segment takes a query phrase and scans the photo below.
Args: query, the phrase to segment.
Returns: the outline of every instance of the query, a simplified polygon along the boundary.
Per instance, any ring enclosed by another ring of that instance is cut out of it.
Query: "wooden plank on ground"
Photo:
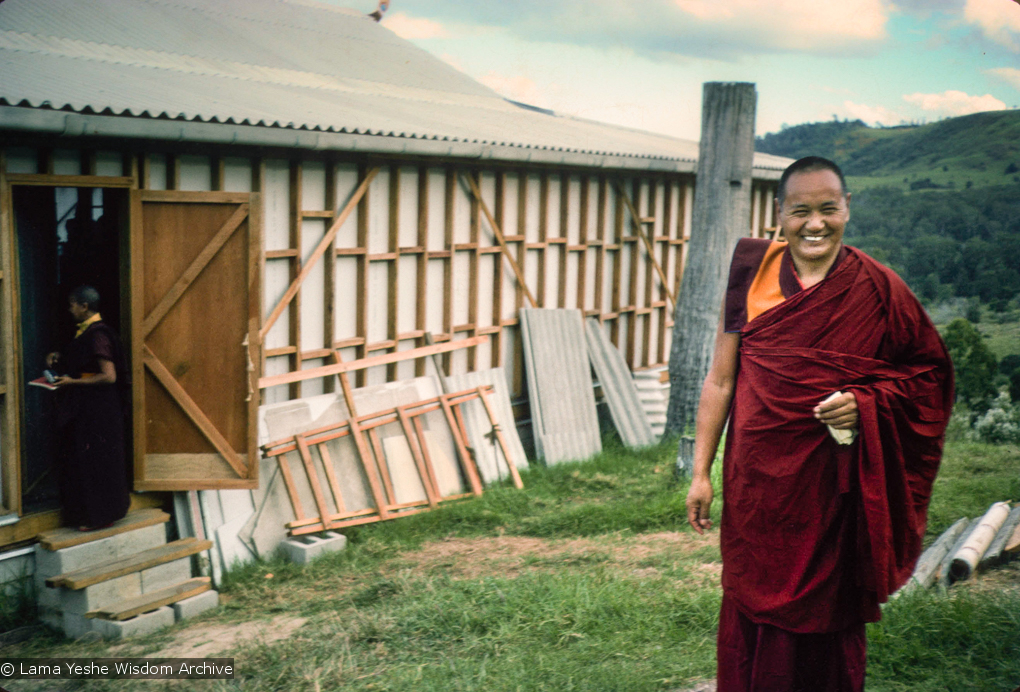
[[[62,586],[72,590],[78,590],[91,585],[160,565],[210,549],[213,544],[210,540],[201,541],[192,537],[188,537],[117,560],[52,577],[46,580],[47,586],[54,587]]]
[[[86,613],[85,617],[119,621],[128,619],[135,616],[197,595],[211,589],[211,577],[197,577],[172,586],[113,604],[97,610]]]
[[[37,539],[43,548],[54,551],[64,548],[82,544],[160,523],[164,523],[170,519],[170,515],[158,508],[140,510],[131,512],[126,516],[109,527],[89,532],[81,532],[75,527],[67,527],[46,531],[38,534]]]

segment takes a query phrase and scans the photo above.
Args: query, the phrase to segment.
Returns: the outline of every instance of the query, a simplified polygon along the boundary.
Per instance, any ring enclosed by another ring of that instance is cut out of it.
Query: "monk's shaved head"
[[[843,172],[836,163],[824,157],[810,156],[799,159],[785,169],[780,179],[776,195],[777,202],[782,205],[785,198],[788,181],[791,176],[798,173],[805,173],[820,170],[828,170],[833,172],[839,179],[843,197],[847,195],[847,188]]]

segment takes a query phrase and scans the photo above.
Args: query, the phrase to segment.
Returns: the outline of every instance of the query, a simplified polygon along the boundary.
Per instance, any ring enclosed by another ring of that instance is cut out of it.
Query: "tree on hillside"
[[[981,335],[973,325],[965,319],[959,318],[948,324],[945,335],[945,342],[950,354],[955,370],[957,399],[967,404],[973,411],[982,412],[986,411],[997,394],[994,380],[997,370],[997,360],[985,344]]]

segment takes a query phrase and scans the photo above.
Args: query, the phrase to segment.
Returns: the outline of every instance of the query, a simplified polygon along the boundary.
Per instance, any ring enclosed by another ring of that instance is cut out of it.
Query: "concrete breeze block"
[[[346,546],[346,536],[332,531],[328,531],[317,534],[312,534],[285,539],[281,544],[288,559],[297,564],[306,564],[315,558],[327,553],[343,550]]]
[[[191,557],[189,556],[148,569],[141,572],[141,593],[150,593],[186,581],[192,577]]]
[[[54,551],[47,550],[40,545],[36,545],[36,571],[49,577],[88,567],[92,567],[140,552],[166,543],[166,524],[156,524],[95,541]]]
[[[87,619],[82,615],[66,612],[62,613],[62,628],[65,636],[71,639],[78,639],[94,629],[96,620],[91,619]]]
[[[172,604],[176,621],[196,616],[206,611],[216,608],[218,605],[218,592],[214,590],[209,590]]]
[[[102,582],[77,590],[61,589],[61,607],[64,612],[82,615],[90,611],[117,603],[121,601],[141,595],[142,591],[142,581],[139,573],[134,573]]]
[[[149,634],[174,624],[174,610],[167,606],[163,606],[153,611],[142,614],[128,620],[118,621],[96,619],[91,621],[94,625],[94,629],[107,639],[118,639]]]

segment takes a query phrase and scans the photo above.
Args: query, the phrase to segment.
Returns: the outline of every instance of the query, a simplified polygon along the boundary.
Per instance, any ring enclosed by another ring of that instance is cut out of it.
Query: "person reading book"
[[[75,337],[63,351],[48,354],[46,365],[60,374],[52,384],[56,388],[58,468],[60,473],[60,492],[64,524],[78,527],[83,531],[106,527],[126,515],[129,503],[125,434],[129,400],[129,376],[120,341],[113,329],[103,322],[99,312],[100,296],[92,286],[79,286],[69,295],[69,310],[78,327]]]

